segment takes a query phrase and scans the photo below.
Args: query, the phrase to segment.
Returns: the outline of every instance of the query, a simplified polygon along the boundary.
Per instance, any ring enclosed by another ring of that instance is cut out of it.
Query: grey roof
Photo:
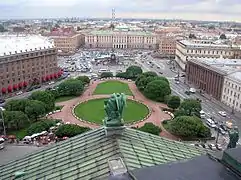
[[[138,180],[145,180],[149,179],[154,180],[239,180],[240,178],[220,163],[211,159],[207,156],[199,156],[201,157],[196,157],[196,158],[186,162],[175,163],[171,163],[163,165],[159,165],[151,167],[140,169],[134,170],[132,173],[134,177]]]
[[[237,162],[241,163],[241,146],[238,146],[240,147],[228,149],[224,152],[227,154],[237,161]]]
[[[124,130],[123,134],[118,136],[116,135],[107,137],[105,134],[105,128],[102,127],[74,137],[26,156],[18,160],[9,163],[0,167],[0,177],[5,180],[12,178],[14,173],[21,170],[27,174],[22,179],[26,180],[31,179],[45,180],[43,179],[52,179],[56,180],[61,179],[68,180],[79,179],[83,180],[108,178],[109,174],[108,160],[111,158],[122,158],[128,170],[132,170],[140,168],[192,158],[206,153],[204,149],[188,145],[183,143],[170,140],[133,129],[127,128]]]

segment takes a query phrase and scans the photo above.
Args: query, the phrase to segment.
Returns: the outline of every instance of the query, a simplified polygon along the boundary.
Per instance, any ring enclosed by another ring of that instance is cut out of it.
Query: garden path
[[[83,121],[78,120],[72,113],[74,106],[75,106],[81,102],[92,99],[109,97],[109,95],[93,95],[93,93],[96,87],[99,83],[104,82],[101,80],[97,80],[95,81],[91,81],[89,86],[81,96],[64,102],[60,102],[56,104],[59,105],[63,105],[62,111],[51,115],[48,117],[56,119],[61,119],[65,122],[68,122],[72,124],[79,124],[77,125],[93,128],[97,128],[100,126],[95,124],[94,124]],[[122,80],[118,80],[126,83],[130,86],[129,87],[133,94],[133,96],[126,96],[130,99],[137,100],[147,105],[151,109],[151,113],[149,117],[145,120],[141,122],[138,122],[130,126],[139,127],[143,126],[146,122],[151,122],[156,125],[160,126],[162,129],[162,133],[161,131],[160,135],[168,138],[171,139],[177,140],[177,137],[174,136],[168,132],[162,127],[162,123],[161,123],[163,120],[170,119],[170,116],[162,111],[161,112],[161,108],[165,108],[167,107],[165,104],[152,101],[152,100],[146,98],[137,88],[134,82],[132,81]]]

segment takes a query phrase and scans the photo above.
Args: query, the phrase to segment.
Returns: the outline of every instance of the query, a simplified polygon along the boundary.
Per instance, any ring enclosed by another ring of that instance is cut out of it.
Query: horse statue
[[[123,116],[123,112],[126,105],[126,98],[125,94],[121,93],[113,93],[110,98],[104,102],[104,107],[106,114],[106,116],[103,121],[104,125],[104,126],[109,127],[117,127],[122,126],[124,125]]]

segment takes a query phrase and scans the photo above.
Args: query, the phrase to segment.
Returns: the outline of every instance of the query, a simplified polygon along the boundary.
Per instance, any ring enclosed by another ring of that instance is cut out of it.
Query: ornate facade
[[[176,47],[176,51],[175,60],[183,70],[185,70],[185,66],[188,60],[191,59],[200,59],[204,58],[213,59],[217,59],[221,57],[225,59],[239,59],[240,57],[240,51],[241,53],[240,47],[236,46],[221,44],[215,44],[209,41],[195,40],[196,41],[181,40],[183,41],[178,41]]]
[[[150,32],[146,32],[124,31],[103,31],[99,30],[101,31],[93,31],[85,35],[85,47],[88,48],[105,48],[126,49],[156,49],[157,47],[157,38],[156,34]]]
[[[7,48],[8,44],[4,45],[5,49],[1,49],[0,56],[0,85],[1,93],[4,94],[19,90],[26,87],[34,82],[39,83],[53,79],[54,79],[61,75],[61,70],[60,72],[57,63],[57,52],[53,44],[47,41],[41,37],[34,37],[31,41],[31,37],[17,37],[12,36],[11,38],[4,37],[1,45],[10,41],[15,42],[12,46]]]

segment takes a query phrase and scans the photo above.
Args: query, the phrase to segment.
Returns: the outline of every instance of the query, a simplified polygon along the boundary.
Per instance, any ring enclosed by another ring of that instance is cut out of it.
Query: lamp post
[[[216,145],[218,143],[219,135],[220,131],[218,127],[217,126],[217,130],[216,143],[215,141]]]
[[[3,127],[3,131],[5,138],[6,136],[6,130],[4,121],[3,110],[5,109],[1,108],[0,107],[1,118]]]

